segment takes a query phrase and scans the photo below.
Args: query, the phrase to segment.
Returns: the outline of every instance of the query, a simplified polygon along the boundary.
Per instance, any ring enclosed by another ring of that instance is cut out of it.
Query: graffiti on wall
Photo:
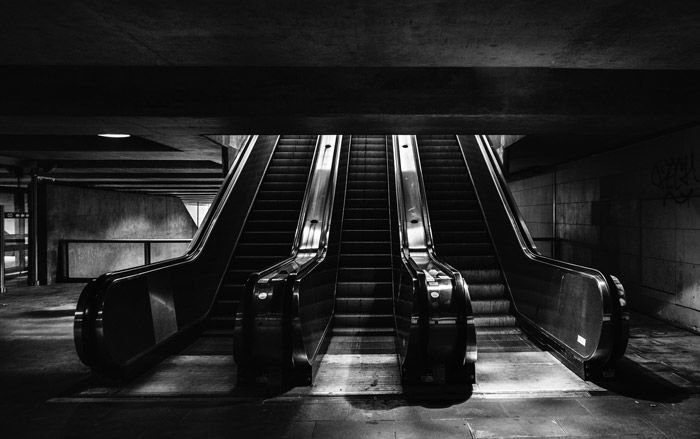
[[[668,200],[672,200],[679,204],[687,203],[693,195],[695,195],[700,182],[700,173],[697,172],[694,154],[694,152],[661,160],[656,162],[653,167],[651,177],[651,183],[662,192],[664,206]]]

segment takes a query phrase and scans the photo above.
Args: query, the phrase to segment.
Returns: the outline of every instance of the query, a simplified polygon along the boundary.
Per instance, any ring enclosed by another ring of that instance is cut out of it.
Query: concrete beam
[[[623,131],[638,133],[669,128],[700,120],[700,71],[628,71],[519,68],[113,68],[84,68],[38,67],[34,68],[0,68],[0,81],[7,91],[0,105],[0,133],[12,133],[69,131],[86,133],[96,129],[127,130],[134,134],[168,133],[172,136],[225,133],[262,133],[375,132],[532,134],[546,132],[610,133]]]

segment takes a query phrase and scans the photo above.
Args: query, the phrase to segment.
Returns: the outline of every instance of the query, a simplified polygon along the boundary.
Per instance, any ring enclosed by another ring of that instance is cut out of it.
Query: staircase
[[[511,305],[497,260],[480,207],[455,135],[433,136],[418,136],[418,146],[436,253],[438,257],[460,271],[468,285],[478,334],[520,334],[516,321],[510,310]]]
[[[223,285],[218,295],[206,326],[207,333],[232,337],[234,327],[236,306],[243,292],[246,281],[252,273],[268,267],[290,256],[308,178],[312,162],[317,136],[298,136],[284,135],[280,138],[251,210],[226,274]]]

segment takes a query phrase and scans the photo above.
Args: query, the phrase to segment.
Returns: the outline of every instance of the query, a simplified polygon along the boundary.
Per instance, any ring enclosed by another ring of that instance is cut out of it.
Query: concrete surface
[[[340,0],[333,3],[318,1],[276,3],[251,0],[237,2],[207,1],[202,4],[178,0],[166,4],[150,1],[130,1],[115,3],[103,0],[94,2],[40,3],[13,3],[4,9],[0,21],[4,43],[0,55],[0,65],[166,65],[361,66],[511,66],[525,67],[633,69],[638,68],[669,69],[700,69],[700,54],[697,50],[700,8],[696,2],[677,0],[663,2],[626,0],[577,2],[533,2],[525,0],[498,2],[479,0],[467,3],[457,0],[410,2],[391,0],[381,2]]]
[[[177,136],[213,134],[278,133],[310,134],[322,132],[350,133],[354,134],[404,132],[420,134],[455,133],[523,134],[542,133],[625,133],[631,136],[641,136],[700,121],[700,92],[696,87],[700,71],[564,69],[505,67],[318,67],[122,67],[20,66],[0,68],[0,80],[7,89],[0,104],[0,134],[95,134],[101,132],[125,132],[146,137],[156,132]]]
[[[46,273],[39,273],[45,283],[54,283],[58,277],[59,239],[95,239],[192,238],[197,228],[181,200],[171,196],[160,196],[92,189],[54,184],[46,184],[45,216],[46,220],[45,243],[39,243],[46,250]],[[142,265],[144,257],[143,245],[133,244],[103,244],[74,248],[82,251],[80,255],[74,254],[72,262],[83,263],[75,273],[75,277],[95,277],[107,271]],[[157,257],[182,255],[183,246],[171,246],[167,254],[157,253]]]
[[[0,297],[0,431],[4,437],[56,437],[149,438],[156,437],[261,438],[436,437],[482,438],[493,437],[667,437],[671,438],[700,437],[700,365],[700,337],[635,314],[628,355],[621,367],[622,374],[612,383],[600,383],[605,391],[556,395],[513,394],[488,397],[463,397],[456,400],[439,395],[412,397],[408,395],[387,395],[330,397],[308,396],[282,396],[265,399],[235,398],[217,394],[218,385],[210,386],[211,394],[198,397],[155,397],[139,396],[106,398],[99,395],[80,399],[60,398],[74,393],[90,373],[76,358],[72,341],[72,313],[81,285],[65,285],[31,288],[16,283],[8,285],[9,293]],[[224,362],[206,361],[209,369]],[[177,368],[169,368],[171,377],[178,374]]]
[[[534,237],[552,237],[553,230],[552,197],[556,194],[556,218],[557,258],[573,263],[596,268],[619,277],[626,289],[629,305],[634,309],[700,333],[700,149],[697,144],[700,128],[696,126],[633,144],[623,148],[557,166],[553,172],[511,182],[511,190]]]

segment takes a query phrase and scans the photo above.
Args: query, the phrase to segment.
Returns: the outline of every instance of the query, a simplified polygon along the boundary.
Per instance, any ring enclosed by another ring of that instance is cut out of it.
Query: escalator
[[[315,387],[322,391],[326,389],[347,394],[395,391],[401,382],[396,358],[392,284],[392,256],[389,199],[388,162],[386,136],[351,136],[344,211],[340,239],[340,250],[336,290],[333,332],[315,380]]]
[[[552,363],[546,356],[550,353],[573,372],[585,379],[614,373],[615,361],[621,357],[626,347],[628,332],[625,293],[618,280],[597,270],[543,257],[537,250],[503,176],[498,162],[486,136],[464,136],[435,135],[418,137],[419,153],[436,252],[438,256],[460,271],[467,284],[473,310],[478,342],[479,364],[484,375],[505,364],[519,364],[510,381],[524,373],[526,364],[534,374],[543,370],[542,365]]]
[[[339,154],[336,167],[325,172],[315,163],[299,221],[300,227],[290,259],[252,275],[244,295],[234,340],[239,383],[312,385],[310,392],[317,394],[337,394],[396,393],[402,391],[402,383],[431,382],[462,384],[474,382],[475,334],[464,284],[459,273],[434,259],[429,243],[428,219],[420,205],[424,199],[417,169],[417,151],[413,140],[411,150],[399,150],[395,135],[390,147],[386,136],[350,136],[349,144],[329,135],[323,137],[323,155],[316,160],[329,162]]]
[[[291,136],[287,135],[280,138],[256,197],[229,265],[221,287],[206,325],[207,334],[232,336],[237,305],[250,275],[284,259],[290,254],[296,231],[316,143],[317,136]]]
[[[215,201],[186,254],[181,257],[145,266],[105,274],[87,285],[80,297],[76,312],[74,327],[76,348],[82,361],[100,374],[113,378],[130,377],[152,367],[164,358],[179,352],[201,355],[231,355],[236,308],[249,275],[289,256],[297,229],[297,224],[318,136],[250,136],[238,155]]]
[[[477,344],[479,352],[511,350],[529,350],[534,347],[523,335],[511,310],[511,303],[493,245],[479,205],[479,201],[463,160],[456,136],[433,136],[418,136],[421,163],[434,241],[438,254],[443,260],[459,270],[468,285],[477,332]]]
[[[391,244],[388,187],[386,141],[384,136],[353,136],[351,141],[350,158],[340,249],[341,253],[338,275],[334,323],[334,339],[337,350],[345,352],[340,346],[356,345],[359,352],[372,348],[372,344],[383,343],[394,334],[393,326]],[[356,343],[345,343],[343,336],[356,341]],[[347,352],[355,352],[354,347]]]
[[[596,270],[542,257],[536,250],[485,136],[390,136],[356,136],[326,135],[318,136],[250,136],[237,157],[215,201],[184,257],[103,275],[86,286],[77,305],[74,328],[76,348],[82,361],[99,373],[113,377],[127,377],[144,370],[189,345],[187,352],[234,356],[239,384],[268,382],[278,376],[296,385],[313,385],[315,391],[333,393],[398,392],[402,382],[473,383],[478,372],[477,346],[482,367],[489,354],[553,352],[560,361],[584,379],[609,370],[626,349],[627,331],[624,290],[616,279]]]

